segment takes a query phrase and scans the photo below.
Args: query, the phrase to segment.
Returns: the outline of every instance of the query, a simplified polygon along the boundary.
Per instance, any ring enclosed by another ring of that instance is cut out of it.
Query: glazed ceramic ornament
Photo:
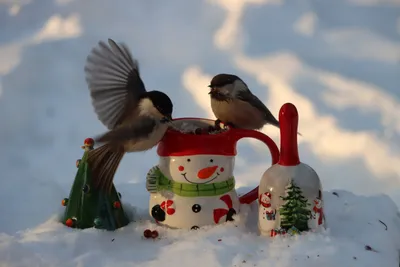
[[[185,123],[192,124],[202,130],[197,134],[184,133],[177,130],[169,130],[159,144],[157,152],[160,157],[158,165],[152,168],[148,174],[146,186],[150,194],[149,213],[157,223],[173,228],[197,229],[203,226],[219,224],[234,220],[234,216],[240,212],[240,202],[249,202],[249,194],[239,199],[235,189],[234,166],[236,151],[236,144],[239,139],[247,137],[256,138],[267,144],[271,152],[274,164],[279,160],[279,151],[275,144],[268,136],[256,131],[237,129],[229,129],[219,133],[207,133],[203,131],[213,124],[213,120],[197,119],[176,119],[173,124],[178,128]],[[258,199],[256,194],[253,200]]]
[[[299,158],[297,141],[298,115],[296,107],[292,103],[287,103],[282,106],[279,116],[281,136],[281,145],[280,158],[278,163],[272,166],[263,174],[259,187],[259,204],[258,225],[261,235],[270,236],[289,234],[296,234],[303,231],[314,230],[325,225],[323,210],[323,204],[322,187],[317,173],[309,166],[300,162]]]

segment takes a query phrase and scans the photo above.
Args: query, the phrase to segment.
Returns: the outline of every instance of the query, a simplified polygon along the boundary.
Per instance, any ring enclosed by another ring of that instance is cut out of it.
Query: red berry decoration
[[[69,227],[73,227],[74,225],[74,221],[70,218],[66,220],[65,225]]]
[[[120,209],[121,207],[121,203],[119,201],[115,201],[113,204],[113,207],[116,209]]]
[[[158,231],[155,230],[151,232],[151,237],[154,239],[158,237],[159,235]]]
[[[143,234],[145,238],[151,238],[152,236],[152,231],[150,229],[146,229]]]

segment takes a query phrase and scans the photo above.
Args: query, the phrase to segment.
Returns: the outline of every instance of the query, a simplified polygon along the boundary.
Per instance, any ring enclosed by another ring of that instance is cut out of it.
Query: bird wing
[[[157,124],[156,120],[146,116],[138,116],[133,122],[128,125],[124,125],[110,131],[96,138],[96,142],[103,143],[119,143],[121,144],[127,141],[131,141],[144,139],[148,138],[153,131]]]
[[[145,86],[140,76],[138,60],[134,59],[126,45],[122,44],[117,44],[112,40],[108,39],[108,45],[102,41],[99,42],[97,47],[93,48],[87,58],[85,69],[86,79],[90,92],[94,109],[100,121],[109,129],[113,129],[120,124],[129,110],[135,109],[142,94],[146,92]]]
[[[264,103],[260,101],[258,97],[253,94],[252,94],[250,90],[245,90],[247,91],[240,91],[237,96],[237,98],[248,103],[262,112],[264,116],[264,118],[268,123],[273,125],[279,127],[279,122],[264,104]]]

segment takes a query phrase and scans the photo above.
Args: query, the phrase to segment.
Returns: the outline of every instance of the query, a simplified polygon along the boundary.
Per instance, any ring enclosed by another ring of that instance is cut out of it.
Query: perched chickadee
[[[88,161],[96,187],[110,191],[116,170],[125,153],[143,151],[150,149],[158,143],[164,135],[172,119],[173,105],[170,99],[165,93],[158,91],[146,91],[145,86],[140,76],[138,61],[133,58],[128,48],[123,44],[117,44],[112,40],[108,38],[108,45],[100,40],[97,47],[93,48],[87,59],[85,67],[86,80],[89,88],[93,106],[98,118],[110,131],[97,137],[96,141],[105,144],[89,152]]]
[[[218,74],[212,78],[209,86],[211,89],[209,93],[211,98],[211,105],[213,112],[217,119],[215,125],[218,129],[220,122],[237,128],[252,129],[261,129],[266,124],[271,124],[279,128],[279,122],[268,109],[249,89],[245,82],[235,75],[229,74]]]

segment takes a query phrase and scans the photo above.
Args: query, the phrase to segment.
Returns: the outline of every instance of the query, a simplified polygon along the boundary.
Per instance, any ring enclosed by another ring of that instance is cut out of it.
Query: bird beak
[[[169,115],[165,115],[161,120],[162,123],[167,123],[172,122],[172,118],[171,114],[167,114]]]
[[[212,94],[216,89],[217,88],[210,86],[212,85],[207,86],[210,88],[210,92],[207,94]]]

